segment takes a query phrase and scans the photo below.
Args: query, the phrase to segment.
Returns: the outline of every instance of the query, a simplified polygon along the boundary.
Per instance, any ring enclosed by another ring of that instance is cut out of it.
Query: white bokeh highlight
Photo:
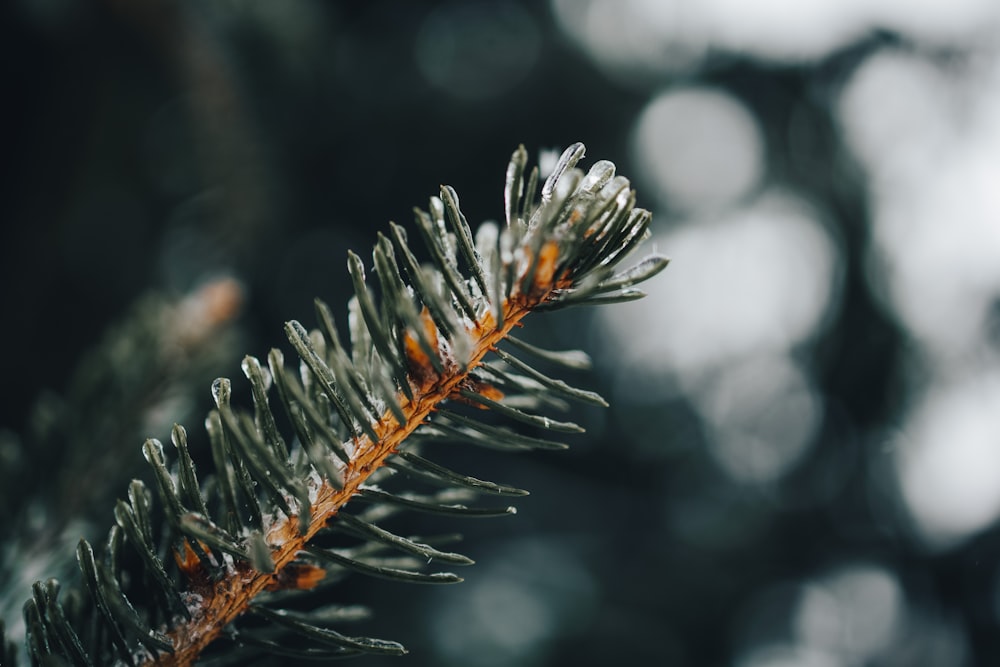
[[[980,377],[933,385],[923,400],[910,414],[893,446],[897,473],[903,497],[919,532],[929,546],[940,548],[953,546],[992,525],[1000,516],[1000,417],[1000,373],[994,372]]]
[[[903,590],[894,574],[882,567],[866,563],[854,563],[840,568],[808,583],[803,587],[798,606],[793,616],[793,627],[800,644],[836,657],[845,664],[858,665],[870,663],[892,645],[905,625],[906,608]]]
[[[837,289],[839,252],[833,239],[807,203],[785,192],[770,192],[749,206],[719,220],[688,224],[654,234],[654,244],[674,260],[646,299],[601,316],[600,324],[609,335],[628,342],[617,361],[630,369],[647,368],[695,379],[709,369],[724,366],[741,357],[763,351],[783,351],[814,336],[825,321]]]
[[[971,43],[990,44],[1000,23],[1000,4],[992,0],[956,0],[947,3],[934,0],[762,0],[756,3],[739,0],[551,0],[552,11],[562,29],[609,75],[626,83],[652,81],[667,74],[699,69],[710,52],[734,53],[768,62],[797,63],[817,61],[877,31],[890,31],[931,46],[967,46]]]
[[[840,278],[839,247],[810,205],[787,192],[773,191],[717,220],[690,223],[655,235],[655,244],[676,259],[645,300],[600,313],[599,327],[606,339],[624,341],[615,363],[617,401],[645,403],[664,399],[681,390],[706,424],[708,453],[723,472],[739,483],[771,484],[786,474],[808,453],[823,417],[823,404],[811,378],[790,356],[795,347],[808,343],[821,331],[838,299]]]
[[[700,414],[706,418],[710,436],[707,441],[708,450],[719,467],[737,482],[764,484],[777,481],[805,456],[812,444],[822,416],[822,404],[809,377],[786,355],[752,356],[735,363],[693,392],[693,400]]]
[[[655,0],[552,0],[553,13],[561,28],[582,46],[595,63],[617,78],[632,79],[652,78],[690,69],[700,64],[708,49],[708,34],[702,13],[695,7],[688,7],[683,3]]]
[[[873,230],[870,261],[872,278],[890,311],[938,358],[961,356],[985,346],[990,313],[1000,298],[1000,173],[1000,92],[997,85],[998,73],[967,72],[958,78],[918,56],[889,52],[870,57],[853,76],[842,94],[840,113],[848,142],[873,181]]]
[[[659,198],[661,206],[689,212],[729,205],[747,194],[760,181],[764,168],[764,150],[759,124],[740,101],[719,89],[705,88],[676,88],[668,90],[653,98],[640,114],[632,135],[632,153],[640,173],[649,186],[648,190]]]

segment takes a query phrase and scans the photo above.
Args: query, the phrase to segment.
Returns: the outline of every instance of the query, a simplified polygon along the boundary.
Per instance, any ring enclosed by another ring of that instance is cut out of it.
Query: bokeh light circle
[[[650,191],[659,196],[663,206],[686,211],[695,211],[730,204],[748,193],[760,180],[764,167],[764,148],[760,128],[755,118],[739,100],[720,90],[709,88],[678,88],[665,91],[650,101],[637,120],[632,139],[632,151],[641,177],[651,185]]]

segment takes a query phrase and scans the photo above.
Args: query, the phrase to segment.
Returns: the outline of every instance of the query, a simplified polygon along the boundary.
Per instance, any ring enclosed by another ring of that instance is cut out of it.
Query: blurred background
[[[404,223],[444,182],[457,188],[470,221],[501,218],[505,162],[520,142],[535,156],[583,140],[589,159],[613,159],[654,215],[654,247],[674,259],[638,303],[534,317],[525,333],[535,343],[588,350],[598,366],[569,378],[608,397],[611,409],[573,412],[588,429],[568,453],[522,457],[476,455],[462,460],[468,473],[532,489],[514,519],[439,526],[468,534],[463,550],[479,561],[461,586],[430,590],[361,581],[343,589],[344,602],[371,604],[376,616],[361,632],[401,640],[411,656],[366,664],[471,666],[629,664],[842,667],[1000,663],[1000,33],[1000,5],[993,1],[594,0],[425,2],[16,0],[4,3],[0,42],[5,93],[0,193],[1,427],[4,613],[16,616],[30,581],[62,572],[81,533],[98,539],[111,523],[110,503],[143,468],[139,444],[182,420],[199,448],[212,377],[226,375],[247,395],[238,359],[282,344],[284,320],[313,323],[312,298],[320,295],[343,318],[347,297],[346,250],[367,253],[390,219]]]

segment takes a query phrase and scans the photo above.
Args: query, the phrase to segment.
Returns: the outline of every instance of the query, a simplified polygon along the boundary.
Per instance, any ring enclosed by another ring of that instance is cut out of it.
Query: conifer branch
[[[461,384],[469,379],[469,372],[456,372],[435,378],[428,368],[422,368],[423,380],[415,389],[412,402],[400,394],[397,399],[407,417],[401,425],[388,412],[375,426],[376,440],[365,434],[356,439],[354,454],[343,470],[343,482],[340,489],[326,481],[317,489],[306,530],[299,532],[299,517],[283,517],[267,527],[265,541],[271,549],[274,572],[256,571],[249,562],[236,563],[235,573],[226,578],[225,585],[194,579],[190,591],[201,596],[203,601],[190,620],[169,633],[174,654],[151,659],[147,664],[168,666],[190,664],[206,646],[216,639],[230,622],[245,612],[257,595],[278,583],[280,573],[355,494],[369,477],[438,406],[456,392]],[[539,303],[548,297],[558,282],[533,295],[518,295],[504,310],[504,326],[498,330],[490,313],[485,314],[473,333],[477,347],[468,365],[470,370]]]
[[[537,167],[525,181],[527,154],[522,146],[513,154],[507,174],[504,228],[486,222],[474,236],[453,189],[445,187],[415,219],[433,262],[419,264],[402,227],[392,224],[390,237],[380,235],[373,257],[380,299],[372,295],[361,258],[349,253],[348,267],[356,295],[349,305],[350,349],[343,344],[328,307],[317,301],[320,329],[310,332],[293,320],[284,329],[301,362],[299,379],[285,368],[282,353],[272,350],[266,366],[249,356],[242,365],[251,386],[253,415],[231,405],[229,380],[220,379],[212,386],[217,408],[206,421],[215,467],[211,481],[198,482],[184,429],[176,426],[171,438],[179,456],[171,467],[158,440],[148,440],[142,450],[153,470],[160,510],[171,530],[161,545],[150,492],[138,481],[115,509],[115,524],[102,557],[84,540],[77,551],[91,599],[65,614],[56,582],[36,586],[36,596],[25,606],[30,656],[36,664],[55,654],[76,664],[189,665],[224,634],[244,645],[286,655],[339,657],[360,652],[403,653],[396,642],[345,636],[326,627],[323,615],[306,616],[270,606],[281,602],[271,594],[308,590],[343,568],[409,582],[450,583],[462,580],[451,573],[426,573],[373,560],[384,546],[461,566],[472,561],[393,534],[376,525],[377,511],[360,516],[341,515],[342,508],[355,497],[382,508],[407,507],[470,515],[510,514],[513,508],[469,508],[462,503],[473,493],[523,495],[520,489],[458,474],[403,448],[415,440],[457,439],[500,449],[553,448],[561,445],[476,420],[443,406],[456,402],[553,431],[574,432],[580,427],[526,411],[522,404],[552,402],[550,395],[606,406],[601,397],[549,377],[498,346],[508,339],[518,349],[577,367],[584,361],[579,354],[551,354],[509,338],[530,312],[586,303],[609,303],[636,298],[632,286],[663,270],[668,260],[655,255],[620,275],[613,269],[647,237],[650,213],[635,207],[635,194],[609,161],[599,162],[586,174],[575,168],[585,151],[580,143],[567,149],[536,197]],[[389,468],[436,479],[455,488],[429,498],[388,492],[375,485]],[[138,608],[131,603],[119,558],[124,544],[138,552],[153,591]],[[324,647],[292,650],[269,637],[244,636],[236,626],[249,614]],[[316,545],[316,537],[337,526],[364,543],[356,549],[334,552]],[[277,396],[292,435],[284,435],[269,402]],[[101,630],[84,635],[74,629],[85,618],[98,618]]]

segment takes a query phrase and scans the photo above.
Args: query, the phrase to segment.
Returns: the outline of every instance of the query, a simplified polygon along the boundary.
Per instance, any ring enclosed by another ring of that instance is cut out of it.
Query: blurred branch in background
[[[71,378],[65,396],[46,392],[32,408],[27,432],[21,437],[6,430],[0,436],[0,495],[3,506],[10,509],[9,522],[3,525],[0,565],[0,612],[11,637],[21,637],[21,605],[31,594],[31,583],[52,576],[71,581],[75,578],[75,546],[81,536],[94,540],[107,522],[108,509],[130,479],[144,471],[135,446],[149,434],[168,432],[174,423],[189,419],[204,406],[198,400],[219,369],[236,362],[241,339],[234,325],[244,297],[240,284],[228,276],[208,281],[182,298],[169,299],[159,294],[147,294],[138,301],[124,320],[110,327],[102,343],[84,356]]]

